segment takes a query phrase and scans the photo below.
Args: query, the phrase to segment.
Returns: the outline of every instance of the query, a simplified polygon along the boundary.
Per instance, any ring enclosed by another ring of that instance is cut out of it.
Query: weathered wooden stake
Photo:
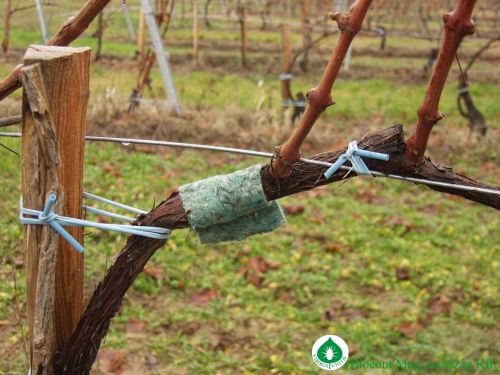
[[[145,55],[145,42],[146,28],[146,24],[144,11],[141,7],[140,17],[139,19],[138,40],[137,38],[138,47],[139,65],[142,65]]]
[[[51,189],[58,187],[59,214],[82,219],[83,165],[86,113],[89,91],[90,48],[82,48],[38,46],[33,45],[27,51],[24,57],[25,66],[39,63],[46,92],[46,101],[39,95],[39,100],[31,93],[25,92],[23,103],[22,148],[22,190],[24,207],[41,210]],[[82,311],[83,299],[83,254],[79,254],[63,239],[59,235],[51,236],[49,227],[29,225],[25,227],[24,249],[25,253],[27,278],[27,309],[29,327],[30,357],[33,375],[41,370],[52,374],[51,348],[62,348],[76,327]],[[39,285],[44,276],[46,267],[42,265],[44,251],[51,246],[55,246],[56,261],[54,275],[55,287],[50,290],[46,289],[50,281],[45,281],[43,286]],[[47,152],[44,144],[50,136],[39,134],[44,123],[52,123],[60,154],[56,159],[52,152]],[[69,227],[68,231],[78,242],[83,243],[83,228]],[[47,165],[55,165],[50,160],[58,160],[56,176],[50,176],[51,169]],[[48,314],[43,310],[49,305],[47,301],[52,299],[53,314]],[[47,318],[52,320],[53,332],[47,331],[43,326],[50,326]],[[27,76],[28,69],[23,72],[25,82],[33,82]],[[57,179],[57,185],[48,182]],[[44,295],[39,295],[42,288]]]
[[[283,56],[283,74],[286,75],[291,73],[291,58],[292,48],[290,38],[290,29],[288,24],[282,24],[281,27],[282,44]],[[281,84],[282,98],[283,102],[288,102],[292,97],[291,89],[290,84],[290,78],[286,76],[281,76]]]
[[[293,96],[291,90],[291,82],[292,74],[291,76],[292,64],[292,47],[290,37],[290,29],[288,24],[282,24],[281,27],[282,49],[283,53],[283,63],[282,74],[280,75],[281,85],[281,90],[283,114],[284,126],[289,127],[293,125],[292,119],[294,111],[294,107],[289,104],[293,101]]]
[[[198,11],[198,0],[193,0],[193,10],[192,14],[193,20],[193,61],[195,65],[199,65],[200,61],[199,50],[199,32]]]
[[[99,13],[99,14],[97,22],[97,28],[94,34],[94,35],[97,39],[97,47],[95,53],[94,61],[98,61],[100,59],[101,55],[102,47],[103,35],[105,26],[104,17],[104,10]]]
[[[2,49],[4,53],[8,52],[9,45],[10,31],[10,19],[12,14],[11,9],[11,0],[6,0],[5,6],[4,21],[4,27],[2,45]]]
[[[247,12],[246,7],[242,6],[239,10],[239,18],[241,37],[241,55],[242,65],[243,67],[247,67],[247,48],[248,44],[247,39],[247,21],[246,23],[247,16]]]
[[[302,71],[308,71],[309,59],[308,60],[309,54],[309,47],[311,43],[311,30],[309,18],[309,2],[306,0],[300,0],[300,7],[302,15],[302,23],[303,45],[304,52],[302,58],[299,64]]]

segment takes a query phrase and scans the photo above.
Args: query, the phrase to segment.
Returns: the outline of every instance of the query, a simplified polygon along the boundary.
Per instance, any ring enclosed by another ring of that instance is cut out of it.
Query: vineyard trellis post
[[[163,43],[156,20],[153,8],[149,0],[141,0],[141,6],[144,11],[146,23],[153,46],[155,50],[156,58],[164,82],[165,88],[173,108],[177,114],[181,114],[181,108],[178,100],[174,82],[172,76],[167,53],[164,48]]]
[[[96,31],[93,36],[97,38],[97,47],[95,53],[94,61],[98,61],[100,59],[101,55],[102,48],[102,44],[105,26],[104,15],[104,10],[99,13],[99,14],[97,18],[97,27]]]
[[[144,11],[141,6],[141,9],[139,19],[139,24],[137,40],[137,51],[139,63],[139,65],[141,65],[143,61],[145,54],[145,17]]]
[[[35,0],[36,6],[37,15],[39,20],[42,37],[44,43],[47,43],[49,39],[48,34],[47,28],[43,11],[41,0]]]
[[[282,24],[281,27],[282,47],[283,55],[283,67],[281,80],[282,92],[282,100],[287,102],[293,98],[291,90],[291,79],[292,55],[292,48],[290,36],[290,28],[288,24]]]
[[[199,33],[198,10],[198,0],[194,0],[192,6],[193,28],[193,61],[195,65],[199,65],[200,63],[199,48]]]
[[[309,49],[308,47],[311,43],[311,35],[312,29],[310,23],[309,17],[310,9],[310,3],[306,0],[301,0],[299,5],[301,10],[302,18],[302,34],[303,38],[302,42],[304,51],[301,60],[299,64],[302,71],[307,73],[309,66]]]
[[[247,10],[245,6],[240,6],[238,10],[239,16],[240,29],[241,39],[241,56],[242,66],[246,68],[247,66],[247,52],[248,44],[247,37],[248,39],[247,24]]]
[[[352,44],[350,44],[345,57],[343,65],[343,69],[346,71],[348,71],[349,70],[352,53]],[[348,9],[348,0],[342,0],[341,13],[345,13]]]
[[[125,19],[130,35],[130,37],[134,40],[137,38],[136,35],[133,24],[132,23],[130,15],[126,1],[122,1],[121,5],[124,15]]]
[[[3,32],[2,47],[3,52],[7,54],[9,46],[10,28],[10,21],[12,13],[11,8],[12,4],[12,0],[6,0],[4,11],[4,20],[3,24],[4,28]]]
[[[286,125],[292,125],[292,114],[293,112],[291,104],[293,100],[293,96],[291,90],[291,82],[292,74],[291,76],[292,47],[290,37],[290,28],[288,24],[282,24],[281,27],[282,51],[283,53],[283,65],[282,72],[280,76],[281,86],[281,94],[282,104],[284,116],[284,121]]]
[[[43,208],[49,194],[55,192],[57,199],[54,211],[65,216],[82,218],[83,166],[87,105],[89,96],[90,48],[31,46],[27,51],[24,58],[23,79],[24,87],[22,125],[22,205],[26,208],[39,210]],[[83,307],[83,254],[77,252],[48,225],[26,225],[24,242],[27,288],[27,312],[29,328],[30,358],[32,373],[53,374],[53,353],[65,344],[77,326]],[[79,243],[83,243],[83,228],[73,227],[66,229]]]

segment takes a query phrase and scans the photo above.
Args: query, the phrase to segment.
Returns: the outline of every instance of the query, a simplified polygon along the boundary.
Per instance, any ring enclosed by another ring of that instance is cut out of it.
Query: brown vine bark
[[[111,320],[115,316],[123,302],[125,294],[153,254],[163,245],[164,241],[148,239],[143,237],[131,236],[114,263],[108,270],[102,282],[98,285],[91,298],[75,332],[64,349],[58,354],[59,374],[88,374],[98,352],[102,339],[106,336]],[[391,154],[388,163],[366,158],[366,163],[370,169],[412,177],[431,179],[431,180],[499,190],[499,188],[486,185],[455,173],[451,169],[435,165],[428,159],[418,166],[409,162],[405,156],[406,148],[401,124],[368,134],[359,141],[360,148]],[[261,178],[264,191],[268,199],[272,200],[334,182],[343,181],[344,171],[338,171],[330,180],[323,177],[324,167],[308,164],[298,161],[291,166],[291,175],[278,181],[274,176],[271,165],[268,165],[261,170]],[[136,224],[174,229],[187,228],[189,224],[179,194],[175,192],[148,214],[140,216]],[[448,188],[439,188],[431,187],[431,189],[459,196],[500,210],[500,196],[474,192],[469,192]],[[334,162],[346,151],[346,148],[316,155],[312,159]],[[356,177],[352,173],[349,178]]]
[[[68,19],[62,26],[56,35],[51,38],[47,44],[50,46],[66,46],[81,35],[88,27],[93,20],[104,8],[108,4],[110,0],[88,0],[77,13],[76,15]],[[0,100],[2,100],[16,90],[21,87],[21,81],[20,70],[21,66],[17,66],[11,73],[0,81]]]
[[[407,158],[416,163],[421,162],[423,158],[431,131],[434,125],[445,116],[438,111],[439,101],[452,64],[458,49],[464,37],[474,33],[474,25],[471,18],[472,13],[476,0],[458,0],[457,7],[450,13],[445,15],[443,18],[445,28],[444,41],[434,70],[422,104],[418,111],[418,121],[413,133],[407,142],[408,148]]]
[[[107,272],[102,282],[96,288],[74,333],[62,351],[56,355],[57,374],[72,374],[77,375],[88,374],[94,362],[102,340],[106,336],[111,320],[115,316],[123,302],[125,294],[156,250],[163,246],[165,241],[136,236],[131,236],[111,267]],[[174,193],[148,215],[140,216],[137,224],[144,225],[151,222],[153,225],[173,229],[185,228],[189,225],[178,193]]]
[[[339,40],[320,81],[319,85],[315,88],[309,91],[307,95],[308,103],[306,110],[302,116],[298,125],[286,142],[277,148],[277,157],[272,164],[277,178],[285,178],[289,173],[291,164],[300,158],[300,147],[312,128],[314,124],[323,111],[329,106],[334,104],[331,94],[331,90],[340,70],[343,60],[352,41],[361,28],[363,20],[371,3],[371,0],[357,0],[351,7],[348,15],[341,16],[338,12],[330,16],[337,22],[340,32]]]

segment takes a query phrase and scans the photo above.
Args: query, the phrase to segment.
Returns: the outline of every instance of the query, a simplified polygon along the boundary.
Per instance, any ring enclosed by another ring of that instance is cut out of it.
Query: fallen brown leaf
[[[260,256],[255,256],[245,261],[242,260],[242,264],[246,264],[240,269],[239,273],[245,275],[248,282],[257,287],[261,285],[263,279],[262,274],[266,272],[270,269],[275,269],[281,266],[281,263],[267,260]]]
[[[414,229],[415,229],[415,225],[412,222],[405,218],[397,215],[393,215],[390,219],[382,221],[382,224],[394,227],[400,226],[404,228],[405,229],[404,234]]]
[[[405,337],[414,339],[416,336],[417,332],[418,332],[423,329],[423,326],[419,323],[409,321],[405,321],[393,327],[394,331],[399,332],[405,336]]]
[[[331,303],[330,307],[324,310],[323,317],[325,320],[332,321],[338,321],[344,319],[348,321],[351,321],[357,318],[366,318],[370,315],[369,311],[365,309],[348,306],[345,302],[335,299]]]
[[[428,327],[431,323],[433,319],[434,315],[430,314],[427,314],[418,318],[418,323],[422,325],[424,328]]]
[[[285,214],[293,216],[294,215],[298,215],[302,214],[305,210],[305,209],[304,205],[297,204],[295,205],[283,205],[283,209],[285,213]]]
[[[102,223],[106,224],[111,223],[111,221],[108,217],[104,216],[98,216],[96,220],[98,223]]]
[[[409,266],[401,266],[396,269],[396,278],[401,281],[408,280],[410,279],[410,270]]]
[[[338,243],[331,243],[333,244],[329,244],[324,247],[325,251],[332,253],[339,253],[342,249],[342,245]]]
[[[108,174],[110,174],[114,176],[115,177],[122,177],[122,175],[120,171],[118,170],[117,166],[112,164],[108,162],[105,162],[102,166],[103,170]]]
[[[485,172],[495,172],[497,167],[496,164],[489,161],[485,161],[481,166],[481,170]]]
[[[387,198],[382,196],[375,191],[376,192],[374,192],[370,190],[359,190],[356,194],[356,198],[361,201],[368,203],[375,204],[383,204],[388,202]]]
[[[164,278],[164,273],[165,273],[163,268],[159,266],[155,265],[149,265],[151,266],[147,266],[144,270],[144,274],[155,280],[160,280]]]
[[[138,334],[143,333],[145,332],[147,328],[146,324],[142,321],[135,317],[130,317],[127,322],[125,328],[127,333]]]
[[[107,374],[121,374],[123,371],[126,364],[126,358],[125,351],[108,348],[104,348],[99,351],[96,362],[97,362],[97,367],[102,373]]]
[[[218,293],[215,289],[206,289],[201,292],[196,294],[191,295],[191,302],[196,305],[205,305],[210,303],[213,299],[217,297]]]
[[[449,298],[444,295],[440,294],[437,294],[430,299],[427,304],[428,307],[433,314],[442,314],[449,315],[451,311],[451,302]]]
[[[309,190],[306,192],[304,193],[310,198],[320,198],[326,196],[328,193],[328,189],[322,188],[315,188],[317,189]]]
[[[314,234],[307,232],[308,233],[304,233],[303,238],[308,240],[315,241],[321,243],[326,243],[327,241],[327,237],[323,234]],[[292,231],[290,234],[293,233]]]

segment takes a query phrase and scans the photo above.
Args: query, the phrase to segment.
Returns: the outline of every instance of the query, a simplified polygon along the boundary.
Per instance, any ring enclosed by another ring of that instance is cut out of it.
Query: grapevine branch
[[[277,148],[277,157],[272,164],[275,174],[277,178],[283,178],[290,174],[290,165],[300,159],[300,149],[303,142],[309,133],[316,121],[324,110],[329,106],[334,104],[331,92],[345,56],[352,41],[361,28],[363,20],[372,1],[370,0],[356,0],[347,15],[341,15],[338,13],[330,14],[331,18],[337,22],[340,33],[339,40],[325,70],[318,86],[307,93],[308,105],[298,125],[286,142]]]
[[[452,12],[445,15],[443,19],[445,29],[443,46],[441,50],[422,104],[418,111],[418,121],[413,133],[407,141],[407,157],[413,162],[417,163],[422,162],[432,128],[440,120],[445,116],[438,111],[439,101],[452,64],[461,43],[465,36],[470,35],[474,33],[474,26],[471,16],[476,0],[459,0],[456,8]]]

